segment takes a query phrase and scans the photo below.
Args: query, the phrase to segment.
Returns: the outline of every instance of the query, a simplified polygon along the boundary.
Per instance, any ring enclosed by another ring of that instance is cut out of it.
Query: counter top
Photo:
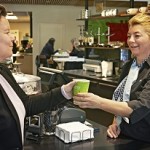
[[[80,58],[75,56],[69,56],[71,57],[58,58],[53,58],[54,61],[59,62],[84,62],[86,60],[84,58]]]
[[[106,77],[102,77],[102,74],[101,73],[97,73],[90,71],[85,71],[82,69],[78,69],[76,70],[66,70],[62,71],[67,75],[70,75],[75,77],[78,78],[84,78],[89,79],[95,81],[99,81],[103,83],[111,83],[109,84],[113,85],[117,86],[118,80],[119,77],[117,76]]]
[[[121,136],[116,139],[112,139],[107,137],[107,133],[106,132],[107,128],[101,125],[94,122],[92,122],[92,124],[95,129],[94,139],[90,140],[84,141],[68,144],[66,144],[55,136],[53,135],[49,136],[45,136],[40,140],[42,141],[37,142],[30,140],[26,140],[25,143],[24,150],[99,150],[97,149],[106,150],[146,150],[150,149],[150,143],[146,143],[141,141],[134,140],[123,136]]]
[[[11,55],[14,57],[18,57],[27,55],[32,56],[32,53],[18,53]]]

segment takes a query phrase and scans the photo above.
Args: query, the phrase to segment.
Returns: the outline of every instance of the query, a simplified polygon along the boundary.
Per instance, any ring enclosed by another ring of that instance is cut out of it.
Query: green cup
[[[90,80],[84,79],[74,79],[76,82],[75,86],[73,88],[73,95],[75,95],[79,93],[84,93],[88,92],[89,87],[90,83]]]

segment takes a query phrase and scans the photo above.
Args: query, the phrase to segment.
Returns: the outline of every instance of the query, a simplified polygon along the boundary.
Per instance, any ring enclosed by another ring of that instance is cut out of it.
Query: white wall
[[[79,29],[78,25],[84,24],[84,22],[82,21],[76,21],[76,20],[79,16],[80,10],[85,8],[83,7],[65,6],[44,5],[26,5],[4,4],[9,11],[27,11],[32,12],[33,16],[33,42],[34,46],[33,51],[33,73],[36,74],[35,58],[37,54],[39,54],[41,50],[41,42],[42,40],[40,34],[40,28],[41,24],[59,24],[64,25],[63,40],[63,49],[68,49],[68,48],[70,45],[70,39],[73,37],[78,37],[79,35]],[[46,33],[42,33],[42,35],[44,34],[46,35],[46,37],[48,32],[43,31]],[[90,8],[88,9],[93,9],[92,12],[94,12],[95,8]],[[150,3],[150,0],[148,0],[148,3]]]

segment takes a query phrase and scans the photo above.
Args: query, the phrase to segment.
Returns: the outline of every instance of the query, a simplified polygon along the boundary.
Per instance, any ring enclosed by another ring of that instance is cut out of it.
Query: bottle
[[[80,27],[80,35],[78,39],[79,41],[79,45],[82,46],[83,46],[84,39],[83,32],[83,26],[82,25],[78,26]]]
[[[84,38],[84,37],[81,33],[78,39],[79,41],[79,45],[82,46],[83,46]]]
[[[89,46],[88,39],[89,36],[87,31],[85,31],[84,34],[84,46]]]
[[[90,47],[91,46],[94,44],[94,37],[92,31],[90,31],[90,33],[88,37],[88,41]]]
[[[85,9],[85,19],[88,19],[88,11],[89,10]]]

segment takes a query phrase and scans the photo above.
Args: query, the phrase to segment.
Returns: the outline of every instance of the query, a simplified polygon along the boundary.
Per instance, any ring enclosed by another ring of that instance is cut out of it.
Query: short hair
[[[138,13],[138,14],[131,18],[128,22],[129,27],[132,26],[136,25],[140,25],[144,27],[142,28],[144,28],[146,32],[149,36],[150,38],[150,15],[149,15],[145,13]]]
[[[3,15],[5,17],[7,15],[6,8],[2,5],[0,3],[0,19]]]
[[[80,46],[79,45],[78,39],[77,38],[73,38],[72,40],[71,38],[71,43],[76,47]]]
[[[78,40],[76,38],[72,38],[71,41],[72,44],[74,44],[74,41]]]

